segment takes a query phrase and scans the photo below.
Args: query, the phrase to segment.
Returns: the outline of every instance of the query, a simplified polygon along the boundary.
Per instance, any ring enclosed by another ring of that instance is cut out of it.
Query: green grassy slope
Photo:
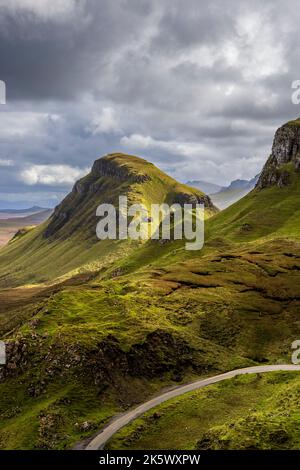
[[[50,291],[29,289],[8,290],[2,294],[0,317],[1,331],[6,332],[9,345],[9,369],[5,370],[5,381],[0,382],[1,413],[0,418],[0,448],[59,448],[72,446],[77,440],[90,435],[113,415],[141,401],[166,385],[185,382],[197,377],[258,363],[281,363],[290,361],[291,342],[300,336],[299,316],[300,300],[300,246],[292,242],[279,240],[250,251],[239,246],[225,253],[210,253],[203,256],[162,267],[143,266],[127,274],[120,272],[106,278],[96,275],[93,279],[55,286]],[[23,433],[14,432],[20,426]]]
[[[212,238],[216,235],[225,237],[231,241],[240,242],[246,242],[259,239],[263,237],[270,239],[274,237],[286,237],[296,239],[300,239],[300,176],[298,171],[297,173],[290,166],[285,166],[289,171],[291,178],[290,184],[281,188],[275,186],[266,188],[262,191],[254,190],[242,199],[225,210],[211,220],[207,225],[208,228],[207,233],[208,238]]]
[[[271,373],[237,377],[213,386],[183,396],[172,400],[152,410],[119,432],[107,445],[106,449],[141,449],[146,450],[157,449],[179,449],[221,450],[231,449],[246,450],[271,449],[299,449],[300,441],[299,408],[300,379],[298,373]]]

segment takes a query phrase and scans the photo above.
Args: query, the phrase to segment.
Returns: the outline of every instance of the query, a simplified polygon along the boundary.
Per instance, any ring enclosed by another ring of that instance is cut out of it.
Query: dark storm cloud
[[[112,2],[108,0],[89,0],[80,2],[83,6],[64,20],[59,21],[57,17],[42,18],[34,13],[35,9],[30,10],[2,8],[0,39],[1,72],[3,78],[9,85],[10,99],[30,99],[34,100],[47,99],[74,99],[86,92],[94,91],[102,69],[110,61],[110,56],[123,43],[134,38],[135,33],[134,29],[139,25],[140,20],[148,11],[147,3],[141,1],[137,7],[137,2]],[[134,3],[137,8],[133,10]],[[21,0],[17,3],[22,4]]]
[[[162,48],[167,52],[173,53],[174,49],[181,49],[202,43],[211,44],[233,34],[232,13],[226,6],[228,2],[224,1],[210,2],[194,2],[196,1],[186,2],[183,7],[182,0],[174,0],[164,11],[159,23],[158,33],[152,43],[151,51],[156,51]],[[230,6],[232,6],[232,2],[229,2]]]
[[[148,158],[181,180],[200,178],[224,184],[235,178],[252,176],[259,171],[270,151],[274,130],[285,121],[300,115],[300,109],[291,103],[291,82],[299,78],[298,28],[300,17],[296,1],[253,1],[215,0],[211,2],[195,0],[57,0],[12,0],[8,3],[0,0],[0,78],[7,83],[8,105],[0,108],[0,200],[22,194],[30,200],[55,200],[70,189],[72,182],[89,168],[93,160],[107,152],[120,151],[135,153]]]

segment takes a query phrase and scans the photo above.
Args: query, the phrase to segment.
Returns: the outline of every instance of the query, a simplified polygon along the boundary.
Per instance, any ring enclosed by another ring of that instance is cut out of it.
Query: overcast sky
[[[224,185],[237,178],[250,178],[259,172],[270,152],[274,131],[283,123],[300,115],[300,106],[291,104],[291,82],[300,78],[299,36],[300,10],[298,1],[172,0],[0,0],[0,79],[7,83],[7,104],[0,107],[0,205],[22,202],[55,205],[79,177],[86,173],[95,159],[107,153],[119,151],[139,155],[150,160],[179,180],[200,179]]]

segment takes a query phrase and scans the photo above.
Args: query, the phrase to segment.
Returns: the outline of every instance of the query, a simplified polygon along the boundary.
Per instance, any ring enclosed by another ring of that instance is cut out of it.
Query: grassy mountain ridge
[[[48,281],[71,272],[75,274],[84,269],[94,271],[137,248],[138,242],[111,240],[99,241],[96,236],[96,226],[99,219],[96,216],[96,209],[100,203],[111,203],[118,207],[118,196],[127,194],[129,205],[136,202],[143,203],[148,209],[152,203],[195,202],[204,202],[206,209],[206,215],[210,216],[218,211],[208,197],[198,190],[179,183],[161,171],[152,164],[138,157],[120,154],[111,154],[96,161],[90,174],[76,183],[72,191],[56,209],[49,220],[11,245],[0,251],[0,285],[16,285]]]

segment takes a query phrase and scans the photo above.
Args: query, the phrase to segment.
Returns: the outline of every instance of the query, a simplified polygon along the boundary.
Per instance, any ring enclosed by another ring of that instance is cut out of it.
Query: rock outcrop
[[[287,164],[292,164],[292,166],[296,171],[300,171],[300,119],[286,123],[276,131],[272,148],[272,152],[265,165],[256,185],[257,190],[272,186],[284,187],[290,183],[290,169]]]
[[[207,208],[213,209],[215,207],[214,206],[209,196],[205,195],[201,195],[201,196],[194,194],[178,193],[180,194],[175,195],[174,198],[173,203],[177,203],[181,205],[182,206],[185,204],[190,204],[194,207],[198,204],[203,204]]]
[[[118,154],[112,154],[107,157],[101,158],[95,161],[93,165],[91,173],[97,177],[112,177],[120,179],[125,181],[129,180],[133,182],[140,183],[150,180],[150,176],[144,172],[140,173],[126,165],[120,165],[117,159]],[[147,166],[150,163],[139,158],[139,160],[144,162]]]

